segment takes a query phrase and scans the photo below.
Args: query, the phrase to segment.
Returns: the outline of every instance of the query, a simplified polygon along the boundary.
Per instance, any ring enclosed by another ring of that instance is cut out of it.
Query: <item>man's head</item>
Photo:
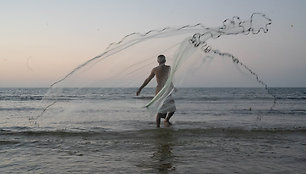
[[[166,59],[164,55],[159,55],[157,58],[157,62],[160,64],[164,64],[166,61]]]

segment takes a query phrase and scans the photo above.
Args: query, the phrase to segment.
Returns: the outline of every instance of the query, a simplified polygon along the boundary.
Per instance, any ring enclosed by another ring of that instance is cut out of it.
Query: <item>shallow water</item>
[[[153,89],[146,89],[141,97],[134,97],[136,89],[84,89],[75,93],[73,89],[66,89],[58,103],[39,119],[35,125],[28,118],[41,112],[42,106],[41,100],[47,89],[0,89],[0,158],[0,173],[188,173],[305,173],[306,151],[306,88],[274,88],[273,91],[278,98],[277,104],[273,111],[269,110],[274,101],[262,89],[254,88],[193,88],[179,89],[175,96],[178,110],[172,119],[173,127],[156,129],[154,119],[142,106],[150,100]]]

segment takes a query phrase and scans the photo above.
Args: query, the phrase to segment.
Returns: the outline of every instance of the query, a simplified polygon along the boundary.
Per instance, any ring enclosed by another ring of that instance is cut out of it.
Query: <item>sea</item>
[[[172,126],[166,128],[162,123],[161,128],[156,128],[155,117],[143,106],[153,98],[154,88],[145,88],[140,96],[135,96],[136,88],[64,88],[58,96],[54,98],[43,97],[48,93],[48,88],[0,88],[0,174],[37,173],[129,173],[146,173],[150,174],[161,173],[185,174],[222,173],[256,173],[260,174],[281,173],[306,173],[306,88],[270,88],[269,92],[275,96],[276,100],[262,88],[178,88],[174,95],[177,110],[171,120]],[[49,103],[55,103],[44,111]]]

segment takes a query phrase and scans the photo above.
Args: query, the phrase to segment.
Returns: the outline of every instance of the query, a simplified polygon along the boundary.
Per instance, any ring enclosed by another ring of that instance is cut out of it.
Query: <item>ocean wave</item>
[[[54,100],[66,101],[73,100],[119,100],[126,99],[130,100],[141,99],[147,100],[152,98],[153,88],[146,91],[144,91],[144,96],[140,96],[136,97],[135,94],[136,88],[85,88],[81,90],[77,90],[73,88],[67,88],[63,89],[63,93],[56,94],[52,96],[45,96],[47,89],[43,88],[31,89],[32,88],[16,89],[6,89],[0,88],[0,101],[27,101]],[[177,93],[173,94],[176,100],[196,101],[223,101],[246,100],[272,100],[274,98],[262,92],[259,88],[238,88],[240,89],[231,88],[180,88]],[[283,88],[272,88],[272,90],[275,95],[277,100],[285,100],[302,101],[306,100],[305,92],[305,88]]]
[[[0,106],[0,111],[27,111],[42,110],[40,108],[28,107],[3,107],[5,108],[1,107]]]
[[[186,128],[178,129],[174,128],[148,129],[135,130],[125,131],[119,132],[121,131],[116,131],[102,130],[96,131],[90,130],[76,131],[70,130],[64,129],[66,130],[31,130],[31,128],[26,128],[29,130],[15,130],[9,129],[11,130],[0,129],[0,136],[43,136],[66,137],[73,137],[77,136],[84,137],[94,137],[96,136],[105,138],[109,137],[116,138],[128,137],[149,136],[155,133],[171,133],[178,136],[186,136],[203,134],[204,135],[218,135],[222,134],[243,135],[255,134],[259,135],[270,134],[282,134],[299,133],[306,134],[306,127],[277,128],[264,128],[259,127],[255,128],[243,128],[231,127],[223,128]],[[0,144],[5,144],[5,141],[0,141]]]
[[[9,140],[0,140],[0,146],[3,145],[9,145],[21,143],[19,141]]]
[[[175,100],[179,100],[194,101],[230,101],[247,100],[271,100],[274,98],[268,97],[242,97],[232,96],[228,97],[218,96],[213,96],[209,97],[205,96],[201,97],[183,97],[177,96],[179,97],[174,96]]]
[[[135,99],[146,100],[151,100],[155,97],[153,96],[134,96],[131,98]]]
[[[38,100],[42,100],[43,96],[41,95],[28,95],[24,96],[16,95],[3,95],[5,96],[0,96],[0,101],[23,101]]]
[[[50,101],[63,101],[82,100],[114,100],[131,99],[135,99],[136,97],[129,95],[94,95],[88,94],[90,95],[63,95],[57,96],[45,97],[41,95],[40,96],[34,95],[33,96],[29,95],[28,96],[10,95],[0,96],[0,101],[43,101],[41,100]],[[141,99],[145,99],[145,96],[144,98]]]

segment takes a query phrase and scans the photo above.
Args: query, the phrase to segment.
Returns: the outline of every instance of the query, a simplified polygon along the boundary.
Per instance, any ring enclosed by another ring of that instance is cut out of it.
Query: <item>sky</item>
[[[255,36],[239,36],[231,38],[226,37],[217,41],[213,45],[223,51],[233,53],[259,74],[262,79],[271,87],[306,87],[306,51],[305,47],[306,43],[306,1],[302,0],[192,0],[25,0],[0,0],[0,87],[47,87],[55,81],[63,77],[78,65],[93,57],[102,53],[109,43],[118,41],[127,34],[135,32],[145,32],[152,29],[158,29],[169,26],[180,26],[199,23],[209,27],[220,26],[224,19],[236,16],[246,19],[254,12],[260,12],[265,14],[273,20],[268,33]],[[211,74],[202,80],[189,81],[188,86],[202,87],[252,86],[252,84],[243,80],[231,79],[227,76],[236,70],[229,70],[219,61],[210,64]]]

